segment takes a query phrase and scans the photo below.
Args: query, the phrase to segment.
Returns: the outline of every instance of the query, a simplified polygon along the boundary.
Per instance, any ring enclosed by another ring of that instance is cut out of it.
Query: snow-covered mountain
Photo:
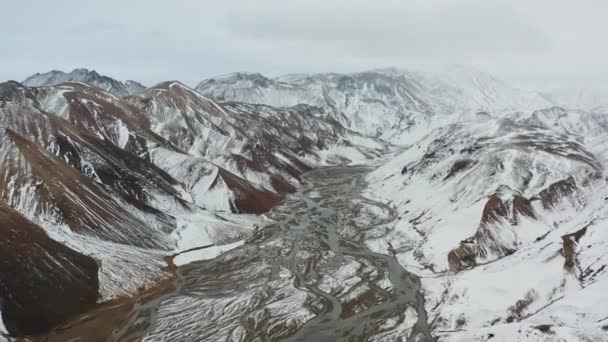
[[[382,69],[350,74],[287,75],[271,79],[255,73],[237,73],[204,80],[197,85],[196,90],[202,94],[219,100],[258,103],[281,107],[305,104],[324,108],[326,116],[357,132],[370,136],[377,136],[397,142],[410,142],[420,137],[437,123],[449,120],[458,120],[460,114],[476,111],[532,110],[550,106],[550,102],[539,94],[514,88],[487,74],[472,68],[457,66],[433,74],[413,72],[396,69]]]
[[[273,180],[254,175],[261,169],[279,175],[288,180],[297,182],[300,174],[316,164],[330,162],[352,163],[372,159],[388,146],[381,141],[365,137],[346,129],[336,122],[320,119],[317,115],[321,109],[303,105],[285,109],[239,103],[220,103],[205,97],[179,82],[165,82],[150,88],[138,95],[127,99],[130,103],[139,108],[151,118],[154,131],[192,155],[210,160],[248,179],[248,173],[252,176],[251,181],[262,186],[272,186]],[[243,169],[233,168],[228,165],[244,165],[238,161],[243,158],[250,161],[252,165]]]
[[[565,101],[560,97],[517,89],[487,74],[469,68],[455,67],[433,74],[387,69],[347,75],[289,75],[271,79],[255,74],[238,73],[202,81],[197,87],[200,92],[213,98],[288,106],[298,103],[312,104],[325,109],[325,116],[334,118],[354,130],[409,144],[403,153],[386,158],[386,163],[367,176],[368,195],[392,207],[399,219],[364,232],[360,239],[374,252],[395,256],[404,268],[414,271],[421,277],[431,329],[441,341],[485,341],[494,338],[507,341],[605,340],[606,316],[602,310],[608,299],[600,290],[608,280],[605,235],[601,228],[606,216],[605,203],[608,193],[606,180],[608,117],[601,106],[576,107],[580,101]]]
[[[417,271],[427,292],[427,307],[441,341],[484,341],[490,336],[509,341],[605,340],[605,314],[602,310],[608,299],[600,290],[608,281],[605,232],[601,228],[606,216],[605,199],[608,194],[605,157],[607,149],[605,117],[584,112],[553,108],[524,114],[518,113],[509,116],[491,115],[438,128],[368,176],[371,194],[389,201],[400,214],[400,220],[384,232],[369,232],[368,247],[382,253],[394,253],[401,264]]]
[[[606,341],[608,299],[603,290],[608,281],[608,235],[605,231],[608,191],[608,110],[557,106],[549,96],[517,89],[487,74],[468,67],[451,67],[433,74],[387,68],[351,74],[287,75],[271,79],[255,73],[237,73],[206,80],[193,89],[177,81],[163,82],[146,89],[134,82],[123,83],[83,69],[34,75],[24,82],[0,83],[0,232],[6,237],[0,241],[0,340],[33,336],[56,341],[96,339],[174,341],[211,340],[320,340],[324,339],[438,341]]]
[[[60,90],[53,88],[28,88],[16,83],[0,83],[0,164],[0,203],[7,208],[2,225],[9,227],[7,239],[9,257],[3,261],[0,292],[3,302],[2,316],[4,324],[12,335],[28,335],[42,333],[71,317],[94,307],[99,302],[133,294],[171,276],[166,270],[165,255],[184,247],[180,235],[188,231],[197,231],[205,243],[224,243],[242,238],[248,229],[237,224],[210,224],[222,220],[214,214],[192,204],[183,185],[150,162],[145,153],[145,143],[138,144],[145,136],[129,135],[120,139],[113,125],[121,119],[130,122],[121,112],[107,113],[104,118],[82,106],[75,93],[80,85],[64,86]],[[54,91],[60,91],[59,96],[70,94],[71,109],[63,113],[52,114],[43,109],[42,101]],[[11,238],[11,229],[18,229],[26,236]],[[140,122],[141,127],[133,131],[145,133],[145,122]],[[88,85],[84,90],[91,89],[112,96]],[[202,230],[200,225],[204,222],[211,225]],[[125,145],[118,144],[123,139],[128,141]]]
[[[254,228],[268,223],[261,215],[274,207],[285,195],[296,191],[302,173],[318,165],[359,162],[376,158],[388,147],[384,142],[364,137],[330,121],[312,115],[320,109],[307,106],[285,109],[236,103],[219,104],[176,82],[167,82],[141,92],[138,96],[122,98],[85,82],[63,82],[57,85],[30,87],[14,82],[0,83],[0,217],[10,239],[0,252],[6,255],[0,275],[0,292],[2,303],[2,323],[13,336],[44,333],[58,324],[103,302],[126,296],[136,296],[145,289],[159,289],[158,284],[175,276],[172,256],[190,248],[211,245],[205,259],[224,251],[222,246],[237,243],[251,235]],[[52,300],[39,307],[38,302],[43,295],[65,296],[65,290],[80,294],[60,308]],[[24,250],[48,251],[14,268]],[[49,262],[61,265],[60,270],[48,271]],[[34,281],[19,289],[30,272]]]
[[[124,82],[118,81],[112,78],[98,74],[95,70],[90,70],[82,68],[78,68],[68,73],[61,71],[55,70],[45,73],[38,73],[31,76],[24,80],[22,84],[33,87],[56,85],[69,82],[80,82],[92,85],[107,91],[119,97],[136,94],[144,90],[145,86],[135,81],[131,80]]]

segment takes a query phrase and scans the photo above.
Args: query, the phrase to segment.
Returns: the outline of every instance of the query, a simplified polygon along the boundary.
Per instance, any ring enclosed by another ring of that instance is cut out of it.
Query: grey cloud
[[[356,71],[375,67],[394,66],[405,68],[436,68],[444,64],[469,64],[507,78],[560,81],[581,78],[605,81],[608,50],[602,39],[608,25],[602,16],[608,8],[608,2],[593,0],[570,1],[560,0],[461,0],[381,0],[375,1],[347,0],[275,0],[253,1],[248,0],[216,1],[184,0],[174,1],[146,0],[87,2],[72,0],[41,1],[23,0],[3,5],[4,16],[0,24],[0,39],[3,43],[0,59],[0,77],[20,80],[35,72],[80,67],[94,68],[103,73],[122,79],[136,79],[148,84],[168,79],[178,79],[193,84],[203,78],[234,71],[257,71],[271,75],[292,72]]]
[[[316,6],[308,1],[283,2],[262,2],[267,5],[253,8],[243,7],[227,17],[227,24],[235,34],[245,36],[251,39],[262,39],[279,41],[292,40],[307,42],[353,45],[359,53],[371,55],[410,52],[415,52],[419,54],[478,52],[495,54],[516,49],[520,51],[537,51],[547,49],[550,42],[534,25],[526,21],[510,8],[483,1],[467,1],[459,2],[457,7],[452,1],[444,6],[430,7],[407,6],[405,2],[391,6],[376,6],[373,1],[355,8],[351,2],[345,2],[340,6]]]

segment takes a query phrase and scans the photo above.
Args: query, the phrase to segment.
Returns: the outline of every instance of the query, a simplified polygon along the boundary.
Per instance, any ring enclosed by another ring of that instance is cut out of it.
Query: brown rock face
[[[153,230],[149,228],[150,223],[143,220],[133,213],[134,208],[143,208],[136,206],[130,207],[111,196],[110,192],[96,184],[93,180],[51,155],[39,146],[13,131],[7,130],[7,135],[32,169],[32,173],[40,182],[36,190],[40,208],[54,208],[61,219],[65,223],[74,231],[96,236],[110,241],[144,247],[167,249],[170,242],[164,233]],[[170,232],[175,228],[175,219],[148,206],[150,217],[158,220],[164,230]]]
[[[261,214],[267,212],[279,202],[284,197],[273,192],[258,189],[254,187],[247,181],[221,168],[214,183],[211,187],[212,189],[221,180],[225,183],[228,188],[235,193],[236,197],[234,201],[234,206],[231,210],[236,213],[246,213]]]
[[[263,162],[257,161],[253,161],[246,158],[240,155],[236,154],[232,154],[231,158],[235,160],[237,165],[238,170],[243,174],[249,170],[253,170],[257,172],[271,174],[271,184],[274,190],[279,194],[294,193],[297,189],[280,175],[273,174],[268,170],[264,167]]]
[[[576,246],[580,240],[586,233],[588,227],[585,227],[573,233],[565,235],[561,237],[563,242],[562,249],[562,253],[565,260],[564,265],[564,269],[568,271],[573,271],[576,264]]]
[[[502,246],[495,241],[497,232],[491,232],[486,228],[491,224],[507,218],[513,225],[517,225],[522,217],[537,218],[537,214],[532,206],[532,200],[536,199],[541,201],[544,209],[551,209],[565,197],[573,194],[577,189],[574,177],[570,177],[552,184],[531,199],[516,195],[505,204],[497,194],[490,196],[483,210],[480,225],[474,236],[460,243],[458,247],[448,253],[448,260],[451,270],[458,271],[466,267],[474,266],[477,262],[477,258],[486,256],[489,249],[497,254],[506,255],[514,251],[510,246]],[[574,233],[563,236],[563,254],[566,260],[564,268],[571,271],[575,265],[575,248],[576,244],[585,231],[581,230]]]
[[[492,224],[505,219],[509,220],[513,224],[518,224],[521,217],[525,217],[536,218],[536,214],[529,199],[516,195],[511,200],[506,202],[501,199],[496,193],[489,197],[484,207],[479,227],[475,234],[470,238],[461,242],[459,246],[448,253],[448,262],[451,270],[458,271],[464,268],[473,266],[477,264],[477,258],[487,256],[489,249],[497,254],[506,255],[513,251],[510,246],[504,246],[496,242],[496,232],[492,232],[489,228]]]
[[[568,178],[557,182],[550,185],[545,189],[540,192],[538,196],[542,203],[544,209],[549,209],[554,207],[563,197],[571,195],[577,188],[576,183],[573,177]]]
[[[489,198],[484,207],[483,211],[480,225],[497,222],[502,218],[504,218],[507,216],[508,212],[507,208],[505,204],[498,195],[494,194]]]
[[[0,202],[0,272],[0,293],[3,320],[10,334],[14,336],[41,334],[68,319],[93,307],[99,297],[98,265],[94,259],[79,253],[49,238],[42,229],[2,202]]]
[[[519,221],[519,217],[524,217],[537,218],[536,214],[532,206],[531,200],[521,196],[514,196],[512,201],[513,211],[513,222],[517,224]]]
[[[272,186],[279,194],[294,193],[297,191],[296,187],[294,186],[283,178],[284,177],[274,175],[273,177],[272,175],[271,181]]]
[[[453,250],[448,253],[448,262],[451,270],[458,271],[464,268],[476,265],[476,259],[477,253],[475,247],[472,243],[461,243],[460,246]]]

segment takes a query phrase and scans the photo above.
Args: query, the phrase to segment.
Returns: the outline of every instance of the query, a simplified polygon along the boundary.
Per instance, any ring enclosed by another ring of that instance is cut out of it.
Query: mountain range
[[[237,73],[205,79],[192,88],[178,81],[166,81],[147,88],[134,80],[124,82],[84,69],[35,74],[23,81],[0,82],[0,228],[6,237],[0,244],[0,340],[15,338],[107,340],[300,340],[323,334],[343,339],[392,340],[488,341],[492,339],[514,341],[606,340],[608,299],[601,287],[608,279],[608,237],[602,228],[607,214],[608,113],[602,105],[561,106],[564,95],[522,90],[474,68],[455,66],[431,74],[390,68],[347,74],[297,74],[269,78],[257,73]]]

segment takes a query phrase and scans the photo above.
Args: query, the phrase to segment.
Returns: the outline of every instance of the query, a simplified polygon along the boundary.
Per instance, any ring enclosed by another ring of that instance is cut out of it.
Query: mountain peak
[[[263,87],[265,88],[270,86],[273,82],[271,79],[259,73],[245,72],[236,72],[230,74],[222,75],[211,78],[204,80],[197,85],[197,87],[212,84],[223,84],[242,87],[249,86]]]
[[[61,83],[76,82],[88,84],[100,88],[120,97],[135,94],[146,88],[142,85],[133,81],[125,83],[104,75],[100,75],[96,70],[90,70],[86,68],[76,68],[68,73],[56,69],[46,73],[37,73],[29,77],[23,81],[24,85],[33,87],[57,85]]]

